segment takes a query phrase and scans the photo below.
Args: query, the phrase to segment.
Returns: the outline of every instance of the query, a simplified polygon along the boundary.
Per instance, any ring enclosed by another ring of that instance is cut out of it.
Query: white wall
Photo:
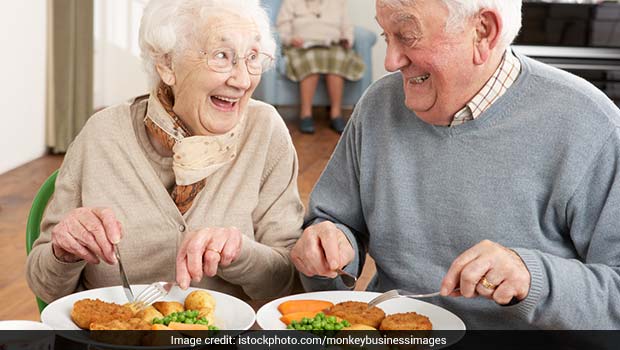
[[[0,174],[39,157],[45,153],[45,131],[46,37],[47,9],[46,0],[20,0],[18,1],[3,1],[0,13],[0,41],[3,50],[0,56],[0,67],[2,67],[2,82],[0,86],[0,145]]]
[[[377,34],[377,41],[372,51],[373,71],[373,80],[376,80],[387,73],[383,65],[386,49],[386,44],[382,37],[379,36],[382,31],[375,19],[375,0],[348,0],[349,12],[350,19],[353,24],[361,26],[374,32]]]
[[[123,102],[132,97],[148,93],[148,87],[146,75],[143,71],[139,55],[138,37],[139,23],[146,0],[94,0],[95,8],[94,34],[95,42],[94,73],[94,109],[113,105]]]

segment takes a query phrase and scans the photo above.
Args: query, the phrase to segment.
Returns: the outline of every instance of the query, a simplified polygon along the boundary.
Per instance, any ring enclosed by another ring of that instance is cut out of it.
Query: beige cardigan
[[[277,110],[266,104],[251,99],[237,158],[209,177],[206,186],[195,200],[191,209],[182,217],[166,189],[172,179],[171,158],[158,157],[148,140],[143,122],[149,100],[137,98],[134,102],[111,107],[92,116],[69,149],[59,172],[53,197],[46,210],[41,226],[41,234],[27,260],[27,277],[29,285],[37,296],[48,302],[77,291],[121,284],[118,267],[105,264],[91,265],[84,262],[64,263],[54,257],[51,246],[51,230],[71,209],[79,207],[111,207],[123,226],[124,236],[119,245],[128,277],[132,284],[175,280],[175,259],[178,247],[187,232],[206,227],[238,227],[244,235],[240,257],[228,267],[218,269],[216,278],[205,278],[192,286],[216,290],[239,297],[257,299],[278,297],[289,293],[294,280],[294,268],[287,253],[300,235],[304,209],[297,190],[298,161],[289,133]]]
[[[305,0],[284,0],[280,9],[277,20],[277,27],[281,40],[284,45],[289,45],[292,38],[299,37],[306,41],[337,42],[341,39],[347,39],[352,46],[353,42],[353,27],[348,18],[347,0],[322,0],[321,4],[316,10],[308,7]]]

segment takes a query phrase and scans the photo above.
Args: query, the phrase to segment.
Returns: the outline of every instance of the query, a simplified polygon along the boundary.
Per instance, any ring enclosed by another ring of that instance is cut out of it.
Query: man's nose
[[[410,61],[400,46],[392,44],[388,44],[385,58],[384,63],[385,69],[390,72],[395,72],[408,65]]]

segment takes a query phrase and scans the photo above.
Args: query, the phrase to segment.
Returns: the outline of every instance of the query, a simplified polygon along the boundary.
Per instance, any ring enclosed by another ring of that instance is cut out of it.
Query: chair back
[[[55,189],[55,181],[58,174],[58,170],[55,170],[45,181],[35,196],[31,207],[27,222],[26,231],[26,245],[27,255],[31,252],[34,243],[40,234],[40,225],[44,211]],[[37,297],[37,302],[40,313],[47,305],[46,303]]]

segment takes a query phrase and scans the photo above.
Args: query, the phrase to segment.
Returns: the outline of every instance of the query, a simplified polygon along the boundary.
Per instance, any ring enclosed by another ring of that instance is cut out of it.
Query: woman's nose
[[[385,69],[390,72],[395,72],[408,65],[410,62],[409,58],[407,57],[401,47],[397,45],[392,44],[388,44],[385,58],[384,63]]]
[[[251,78],[248,69],[246,61],[241,58],[233,67],[232,72],[231,70],[231,75],[228,81],[228,84],[239,89],[246,90],[251,86]]]

